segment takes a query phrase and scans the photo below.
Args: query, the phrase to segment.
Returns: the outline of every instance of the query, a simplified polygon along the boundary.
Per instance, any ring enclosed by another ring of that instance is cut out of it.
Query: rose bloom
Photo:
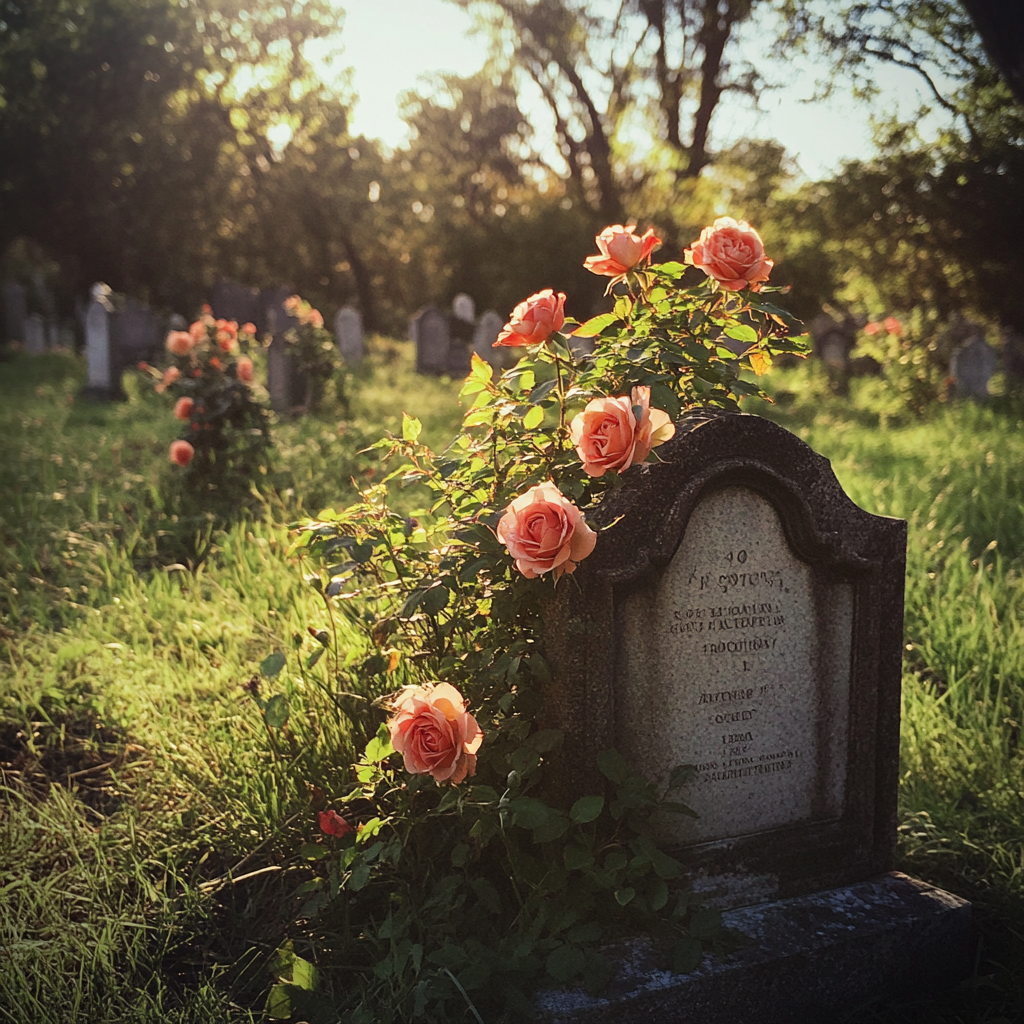
[[[201,307],[201,313],[208,316],[212,315],[212,309],[211,305],[207,304],[203,304]]]
[[[214,357],[210,359],[210,364],[213,368],[217,369],[221,369],[221,363],[218,357]]]
[[[555,294],[552,289],[545,289],[532,295],[516,306],[508,323],[506,323],[492,347],[506,346],[515,347],[542,343],[553,333],[559,331],[564,323],[564,311],[565,293]]]
[[[195,343],[195,339],[189,332],[179,331],[170,331],[166,340],[166,348],[172,354],[178,356],[185,356],[190,352]]]
[[[353,826],[333,809],[328,809],[319,812],[318,817],[319,825],[322,832],[328,835],[340,838],[353,830]]]
[[[902,334],[902,324],[897,318],[889,316],[882,322],[885,329],[889,334],[899,336]]]
[[[237,360],[236,367],[236,371],[238,379],[245,383],[251,383],[254,375],[253,364],[250,358],[243,356]]]
[[[170,446],[169,453],[171,461],[180,466],[187,466],[191,461],[194,455],[194,448],[189,442],[182,440],[174,440]]]
[[[562,494],[553,482],[544,482],[533,487],[510,503],[497,526],[497,537],[508,549],[519,571],[529,579],[553,570],[556,579],[565,573],[573,573],[578,562],[592,553],[596,544],[596,534],[586,525],[579,509]]]
[[[645,460],[652,448],[669,439],[676,430],[664,410],[650,408],[650,388],[646,386],[633,387],[631,396],[594,398],[570,423],[570,434],[586,473],[598,478],[610,470],[622,471]]]
[[[283,304],[283,308],[291,312],[298,308],[301,302],[300,296],[296,295],[293,295],[284,300]]]
[[[763,244],[757,232],[744,221],[737,221],[730,217],[720,217],[709,227],[704,227],[700,236],[684,254],[685,261],[701,269],[727,290],[739,290],[749,286],[756,291],[762,283],[768,280],[774,261],[765,258]]]
[[[196,320],[190,326],[188,332],[195,343],[206,337],[206,324],[201,320]]]
[[[244,333],[255,336],[257,332],[256,326],[251,322],[247,322],[239,329]]]
[[[186,421],[190,419],[195,404],[193,399],[189,397],[180,397],[176,403],[174,410],[174,416],[180,420]]]
[[[881,329],[881,325],[876,322],[870,322],[863,328],[865,335],[872,336],[878,334]]]
[[[459,783],[476,772],[476,754],[484,736],[474,717],[467,711],[465,702],[460,692],[450,684],[442,682],[429,686],[410,686],[403,689],[395,699],[388,725],[392,746],[403,755],[406,771],[415,774],[429,773],[437,782]]]
[[[237,328],[237,323],[234,321],[217,320],[216,325],[216,340],[221,350],[225,352],[231,352],[235,346],[236,342]]]
[[[660,244],[661,240],[656,236],[653,229],[649,229],[642,237],[634,234],[635,224],[608,226],[594,239],[602,255],[593,255],[586,258],[583,266],[594,274],[612,277],[621,277],[640,262],[648,260],[655,246]]]
[[[319,310],[312,309],[308,316],[308,321],[313,327],[318,329],[323,327],[324,322],[323,317]]]

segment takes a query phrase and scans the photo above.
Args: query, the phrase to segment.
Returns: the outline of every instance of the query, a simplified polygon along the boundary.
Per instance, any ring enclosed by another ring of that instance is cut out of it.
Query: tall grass
[[[165,402],[128,376],[129,402],[95,406],[76,397],[84,376],[79,361],[55,355],[0,364],[0,1024],[105,1024],[109,1022],[234,1022],[260,1019],[270,953],[287,937],[323,943],[306,925],[304,846],[317,840],[314,808],[343,786],[354,742],[337,701],[304,659],[317,647],[306,628],[327,626],[325,607],[287,555],[289,522],[326,505],[341,506],[380,470],[360,449],[399,425],[403,409],[420,417],[430,442],[441,447],[458,423],[457,384],[414,376],[406,346],[378,339],[354,383],[352,415],[342,420],[339,409],[275,426],[276,460],[256,510],[208,536],[202,563],[187,565],[162,558],[161,537],[179,531],[165,451],[175,428]],[[906,601],[900,844],[901,867],[978,900],[985,946],[971,987],[915,1006],[864,1008],[857,1020],[1008,1020],[1023,1012],[1020,923],[1024,909],[1024,764],[1019,741],[1024,706],[1024,411],[1007,399],[990,408],[939,406],[923,420],[903,419],[874,381],[856,382],[850,399],[831,398],[808,367],[775,376],[780,402],[768,413],[829,457],[846,492],[870,512],[906,517],[910,524]],[[292,708],[288,730],[268,731],[245,685],[273,649],[289,657],[280,676],[260,682],[262,696],[280,692]],[[339,622],[346,658],[361,657],[359,641]]]

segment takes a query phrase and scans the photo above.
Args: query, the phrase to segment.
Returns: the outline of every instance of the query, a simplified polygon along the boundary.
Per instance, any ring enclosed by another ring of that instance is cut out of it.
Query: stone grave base
[[[698,970],[681,976],[659,968],[650,946],[640,941],[607,951],[618,969],[605,992],[595,998],[579,990],[542,992],[537,1000],[540,1019],[550,1024],[793,1024],[840,1018],[873,997],[909,997],[954,986],[970,974],[971,905],[959,897],[894,871],[862,883],[723,913],[725,925],[745,934],[753,941],[721,961],[706,955]]]

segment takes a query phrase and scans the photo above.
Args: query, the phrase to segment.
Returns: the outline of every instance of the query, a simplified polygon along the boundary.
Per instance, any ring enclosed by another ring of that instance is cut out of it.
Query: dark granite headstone
[[[966,397],[982,403],[989,395],[988,384],[997,366],[998,358],[994,349],[986,341],[980,328],[978,333],[969,340],[957,346],[952,353],[950,365],[951,374],[956,383],[956,392],[959,397]]]
[[[495,348],[494,343],[501,332],[505,322],[495,310],[487,310],[481,317],[475,328],[473,338],[473,351],[493,367],[502,368],[512,365],[519,354],[515,352],[515,348],[504,346]]]
[[[37,355],[45,353],[47,347],[46,324],[42,315],[33,313],[25,317],[24,324],[24,343],[26,352]]]
[[[154,359],[160,350],[162,342],[160,324],[148,307],[134,299],[130,299],[123,309],[115,310],[111,317],[110,327],[112,340],[121,366],[132,366],[140,362]]]
[[[303,404],[306,394],[305,381],[297,371],[291,351],[285,336],[288,331],[298,326],[298,321],[284,307],[284,303],[295,291],[288,285],[260,292],[261,319],[272,338],[267,354],[268,388],[273,409],[280,413],[286,413]]]
[[[445,374],[450,372],[451,342],[448,317],[440,310],[433,306],[426,306],[414,319],[409,330],[416,345],[416,371],[425,374]]]
[[[248,288],[231,281],[220,281],[212,288],[210,304],[215,318],[235,321],[240,325],[251,322],[259,328],[267,326],[261,323],[263,316],[259,289]]]
[[[832,390],[842,395],[849,391],[850,366],[850,353],[856,342],[856,326],[852,319],[847,318],[840,322],[823,311],[809,325],[815,354],[822,362],[826,370]]]
[[[27,295],[24,286],[16,282],[4,282],[3,291],[5,340],[9,342],[25,342],[25,320],[28,314],[27,305]]]
[[[553,677],[544,695],[545,726],[562,729],[566,741],[552,759],[550,797],[563,804],[604,787],[595,759],[602,750],[615,747],[646,777],[663,786],[676,766],[694,765],[694,777],[678,794],[700,817],[668,815],[656,825],[663,846],[681,860],[687,881],[707,904],[723,909],[769,904],[855,885],[890,871],[895,844],[906,523],[865,513],[844,494],[827,461],[786,430],[758,416],[724,414],[683,418],[675,438],[658,448],[659,462],[633,468],[587,519],[600,531],[596,550],[548,600],[545,615],[545,648]],[[945,966],[952,982],[966,966],[966,946],[958,939],[950,944]],[[863,998],[873,994],[871,978],[859,981]],[[612,1015],[594,1020],[634,1020]]]

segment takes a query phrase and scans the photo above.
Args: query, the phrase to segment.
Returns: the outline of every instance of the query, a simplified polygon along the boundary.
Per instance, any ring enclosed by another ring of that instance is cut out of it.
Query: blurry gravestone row
[[[129,299],[123,308],[115,308],[111,301],[111,291],[105,284],[99,283],[92,287],[90,301],[84,312],[85,350],[87,369],[86,395],[103,400],[122,400],[125,396],[121,381],[123,370],[141,362],[154,360],[162,350],[166,324],[138,300]]]
[[[486,310],[478,320],[475,314],[475,304],[470,296],[461,293],[455,296],[450,316],[431,304],[419,311],[410,323],[409,336],[416,346],[416,370],[421,374],[464,376],[470,369],[472,352],[498,370],[513,364],[519,356],[514,349],[492,347],[506,321],[493,310]]]
[[[28,293],[25,286],[16,282],[5,282],[2,290],[4,341],[22,344],[27,353],[38,354],[57,349],[74,349],[75,335],[73,330],[56,316],[56,305],[40,275],[34,283],[34,291],[38,301],[44,309],[44,313],[28,313]]]
[[[970,905],[957,897],[891,870],[895,846],[906,523],[860,510],[844,493],[826,460],[785,429],[755,415],[719,414],[686,416],[656,462],[631,468],[591,515],[600,538],[593,554],[578,566],[571,585],[555,588],[544,607],[544,652],[552,674],[543,694],[544,726],[562,730],[565,743],[551,755],[549,799],[564,807],[605,787],[598,763],[601,752],[614,748],[639,772],[663,789],[678,766],[692,765],[677,794],[699,817],[667,814],[652,821],[662,848],[677,858],[694,892],[750,941],[720,960],[707,955],[688,975],[666,972],[646,939],[623,939],[607,949],[616,972],[600,997],[577,991],[541,993],[537,1009],[549,1024],[646,1024],[653,1019],[689,1024],[781,1023],[834,1019],[866,999],[923,993],[959,983],[970,971]]]

